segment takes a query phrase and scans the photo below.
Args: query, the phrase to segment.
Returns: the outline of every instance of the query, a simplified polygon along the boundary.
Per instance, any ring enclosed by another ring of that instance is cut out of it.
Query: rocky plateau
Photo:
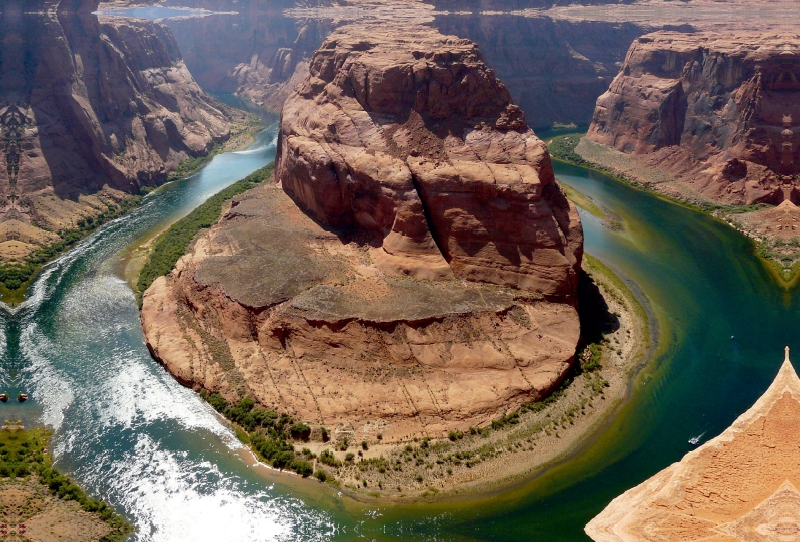
[[[377,433],[390,442],[484,424],[520,404],[541,399],[557,386],[574,360],[580,333],[576,296],[583,244],[579,215],[555,182],[547,148],[526,125],[524,115],[471,41],[441,34],[426,26],[351,25],[331,33],[310,60],[308,77],[289,97],[283,108],[275,172],[276,181],[235,199],[218,224],[198,239],[169,276],[158,278],[143,296],[142,323],[152,354],[186,385],[220,392],[229,401],[248,395],[264,405],[334,431],[335,436],[374,438]]]

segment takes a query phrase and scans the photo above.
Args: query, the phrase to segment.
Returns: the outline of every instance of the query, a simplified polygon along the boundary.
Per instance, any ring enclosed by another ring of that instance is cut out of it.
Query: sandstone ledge
[[[388,441],[418,435],[444,435],[447,431],[481,425],[526,402],[542,398],[558,384],[573,360],[579,332],[576,309],[568,304],[549,303],[502,287],[465,284],[460,281],[431,282],[383,275],[372,263],[369,248],[348,239],[345,231],[325,229],[305,215],[279,188],[262,186],[235,200],[229,212],[187,253],[170,276],[158,279],[143,297],[142,321],[150,351],[184,384],[219,392],[232,400],[248,394],[264,405],[329,428],[377,426]],[[254,269],[261,269],[261,284],[271,281],[271,297],[249,291]],[[290,260],[296,256],[301,265],[270,271],[269,262]]]

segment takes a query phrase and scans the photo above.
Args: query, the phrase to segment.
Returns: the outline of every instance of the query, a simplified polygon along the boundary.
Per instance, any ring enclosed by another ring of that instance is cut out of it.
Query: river
[[[587,250],[632,282],[647,296],[658,323],[660,342],[653,360],[633,383],[631,396],[608,425],[577,454],[534,480],[500,493],[466,502],[368,507],[348,500],[318,483],[256,467],[219,416],[192,391],[179,385],[148,353],[140,327],[135,297],[122,275],[125,256],[141,240],[187,212],[214,193],[274,159],[276,128],[273,124],[245,151],[218,155],[195,176],[168,185],[146,197],[141,208],[102,227],[68,253],[46,267],[30,289],[30,298],[18,307],[1,311],[2,385],[14,397],[19,390],[31,393],[31,401],[0,406],[4,418],[21,418],[26,425],[46,424],[54,429],[53,450],[57,465],[95,495],[107,500],[137,525],[136,541],[223,540],[227,541],[292,540],[517,540],[565,541],[586,540],[582,527],[614,497],[673,462],[689,450],[688,438],[703,433],[703,440],[721,432],[764,391],[778,369],[785,343],[800,349],[794,330],[800,320],[798,299],[776,286],[745,239],[721,222],[584,169],[556,164],[558,178],[621,217],[625,231],[616,232],[583,212]]]

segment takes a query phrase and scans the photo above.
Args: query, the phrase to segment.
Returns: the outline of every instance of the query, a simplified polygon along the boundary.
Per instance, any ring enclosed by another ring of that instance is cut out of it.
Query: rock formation
[[[522,111],[511,102],[508,90],[483,63],[477,47],[468,40],[441,36],[424,27],[408,28],[400,39],[394,31],[371,27],[360,31],[351,26],[347,32],[335,32],[313,57],[308,80],[289,98],[283,110],[275,173],[289,195],[322,222],[336,227],[356,225],[372,233],[380,247],[372,253],[383,272],[431,279],[456,277],[535,291],[550,296],[568,299],[575,292],[582,248],[582,236],[577,215],[556,184],[546,147],[527,127]]]
[[[778,541],[795,539],[800,530],[800,465],[798,461],[800,406],[800,380],[791,364],[787,346],[785,360],[774,382],[752,408],[743,414],[722,434],[691,452],[682,459],[611,502],[606,509],[586,526],[586,533],[597,542],[672,542],[676,540],[712,540],[721,542]]]
[[[778,203],[785,198],[798,203],[800,199],[791,179],[800,172],[800,39],[795,35],[752,33],[729,34],[656,32],[639,38],[631,47],[622,70],[605,94],[599,98],[587,139],[627,153],[646,156],[649,164],[668,172],[689,188],[709,199],[736,204],[748,204],[757,202]]]
[[[202,18],[176,18],[163,21],[174,33],[190,71],[204,89],[216,92],[234,92],[270,109],[279,111],[288,95],[307,75],[311,55],[336,27],[359,20],[366,22],[381,20],[416,19],[420,22],[430,22],[441,32],[467,38],[478,44],[486,59],[509,89],[514,100],[526,113],[531,127],[548,127],[556,123],[589,125],[597,97],[605,91],[620,67],[631,42],[636,38],[661,27],[656,26],[583,21],[559,21],[540,16],[464,14],[463,7],[455,14],[444,11],[433,12],[434,5],[412,1],[338,2],[336,7],[295,7],[293,2],[261,2],[241,0],[234,5],[224,1],[200,2],[203,7],[223,11],[234,9],[239,15],[221,15]]]
[[[39,11],[31,12],[29,2],[5,1],[2,12],[2,70],[0,74],[0,146],[5,167],[0,168],[0,257],[21,257],[38,247],[57,240],[54,230],[73,226],[82,217],[95,215],[124,197],[124,193],[136,193],[141,186],[159,184],[183,160],[208,153],[214,144],[230,137],[231,110],[204,94],[187,70],[169,30],[162,25],[138,20],[109,18],[100,21],[91,13],[97,6],[97,0],[42,2]]]
[[[151,352],[185,384],[222,393],[230,401],[249,394],[262,404],[335,430],[335,434],[373,438],[378,431],[389,441],[481,425],[524,402],[541,399],[556,386],[572,363],[580,333],[575,299],[583,236],[577,214],[555,183],[547,149],[525,125],[523,113],[510,102],[508,92],[483,63],[475,44],[422,27],[404,27],[402,32],[385,28],[347,27],[334,33],[312,57],[310,78],[288,99],[283,111],[276,175],[281,185],[255,189],[234,202],[219,223],[200,239],[169,276],[157,279],[143,297],[142,322]]]

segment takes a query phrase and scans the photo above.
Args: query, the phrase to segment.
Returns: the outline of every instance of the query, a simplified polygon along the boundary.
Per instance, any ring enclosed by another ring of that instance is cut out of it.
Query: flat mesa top
[[[789,350],[787,346],[785,360],[774,382],[754,406],[742,415],[721,435],[687,454],[684,458],[617,498],[585,527],[586,532],[595,542],[665,542],[684,541],[725,542],[778,542],[800,540],[800,406],[800,379],[789,361]]]

